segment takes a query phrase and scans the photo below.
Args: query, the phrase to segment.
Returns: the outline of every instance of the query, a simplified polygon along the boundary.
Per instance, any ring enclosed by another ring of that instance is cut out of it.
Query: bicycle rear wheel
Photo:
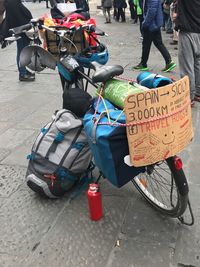
[[[131,180],[135,186],[145,199],[155,208],[164,214],[173,217],[178,217],[182,215],[187,208],[188,198],[188,191],[189,193],[188,184],[185,175],[182,169],[182,167],[177,169],[175,162],[176,157],[172,157],[162,161],[145,167],[145,172],[138,175]]]

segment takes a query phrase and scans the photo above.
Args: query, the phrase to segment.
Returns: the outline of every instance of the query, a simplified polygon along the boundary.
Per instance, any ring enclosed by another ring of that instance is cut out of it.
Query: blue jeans
[[[26,74],[27,72],[26,68],[24,67],[20,67],[20,56],[22,49],[30,44],[30,41],[28,37],[24,34],[22,34],[20,39],[18,40],[17,41],[17,56],[16,58],[18,69],[20,76],[22,76]]]

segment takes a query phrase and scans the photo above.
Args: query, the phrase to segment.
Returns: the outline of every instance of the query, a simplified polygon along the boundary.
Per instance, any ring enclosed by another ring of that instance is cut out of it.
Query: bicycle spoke
[[[158,206],[166,210],[169,210],[174,209],[178,200],[177,188],[173,180],[173,176],[171,175],[171,171],[168,166],[165,162],[161,162],[158,164],[147,167],[146,173],[143,173],[138,176],[139,178],[137,181],[137,183],[146,196]]]

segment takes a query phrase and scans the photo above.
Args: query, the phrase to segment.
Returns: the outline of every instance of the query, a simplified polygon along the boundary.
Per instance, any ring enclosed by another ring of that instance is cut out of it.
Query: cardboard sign
[[[184,78],[172,84],[155,89],[151,89],[143,92],[142,93],[132,94],[126,97],[125,102],[126,121],[129,125],[127,127],[127,133],[131,163],[135,166],[144,166],[152,164],[165,159],[178,153],[183,150],[193,137],[190,98],[189,80],[186,75]]]

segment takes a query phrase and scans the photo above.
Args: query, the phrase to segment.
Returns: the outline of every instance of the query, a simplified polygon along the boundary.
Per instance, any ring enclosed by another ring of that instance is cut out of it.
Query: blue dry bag
[[[150,72],[141,72],[137,77],[137,81],[139,84],[148,88],[156,88],[164,86],[172,83],[172,80],[170,78],[162,76],[162,75],[155,74]]]
[[[91,148],[94,159],[96,165],[106,178],[114,185],[118,187],[122,186],[128,182],[141,172],[145,172],[143,167],[131,167],[124,163],[124,157],[128,155],[129,153],[128,143],[126,133],[126,127],[122,126],[118,126],[115,124],[120,123],[125,124],[125,115],[123,111],[115,108],[110,102],[106,100],[102,101],[101,99],[98,105],[97,112],[95,115],[95,108],[98,100],[95,100],[90,110],[86,114],[83,121],[86,134],[87,135],[90,148]],[[106,125],[101,125],[97,123],[109,123]],[[114,122],[114,127],[110,124]]]

